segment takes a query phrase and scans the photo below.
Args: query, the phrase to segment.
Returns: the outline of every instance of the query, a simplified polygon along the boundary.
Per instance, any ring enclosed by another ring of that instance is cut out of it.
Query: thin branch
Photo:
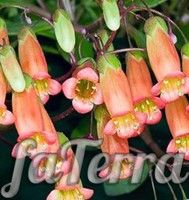
[[[55,122],[61,120],[65,118],[74,112],[74,108],[72,106],[70,107],[65,111],[60,114],[59,114],[55,116],[50,118],[54,121],[52,122]]]
[[[108,51],[108,49],[112,43],[115,38],[117,32],[116,31],[112,31],[114,32],[111,32],[111,34],[108,40],[104,46],[103,49],[103,51],[104,53],[107,49]]]
[[[37,2],[42,9],[48,11],[47,7],[44,1],[45,0],[37,0]]]
[[[144,142],[145,142],[148,147],[149,145],[149,149],[150,147],[152,151],[156,154],[158,158],[162,157],[165,153],[161,150],[157,143],[154,141],[148,128],[147,126],[145,130],[140,136]]]
[[[112,51],[107,52],[107,53],[114,54],[127,52],[132,51],[146,51],[146,49],[142,48],[126,48],[124,49],[120,49]]]

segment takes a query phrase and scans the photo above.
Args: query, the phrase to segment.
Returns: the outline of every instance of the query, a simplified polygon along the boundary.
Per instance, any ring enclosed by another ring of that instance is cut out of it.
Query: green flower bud
[[[74,48],[75,44],[75,33],[74,28],[68,15],[66,11],[59,9],[55,12],[53,19],[54,19],[54,27],[56,38],[58,42],[58,43],[63,50],[68,53],[72,52]]]
[[[154,17],[152,17],[148,19],[145,23],[144,28],[146,34],[148,35],[152,35],[157,28],[161,28],[162,29],[166,32],[168,32],[168,28],[166,23],[164,19],[160,17],[156,16]]]
[[[117,4],[117,0],[103,0],[102,4],[102,8],[105,22],[107,26],[111,31],[115,31],[119,29],[120,25],[120,16],[119,9]]]
[[[1,65],[5,76],[12,89],[16,92],[23,92],[26,86],[25,80],[23,74],[21,70],[21,68],[16,58],[16,56],[14,50],[10,45],[5,45],[0,51],[0,63]]]

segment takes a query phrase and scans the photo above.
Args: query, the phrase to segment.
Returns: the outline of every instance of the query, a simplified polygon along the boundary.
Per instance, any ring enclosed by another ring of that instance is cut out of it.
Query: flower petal
[[[172,139],[168,145],[166,152],[169,153],[174,153],[178,152],[177,147],[176,149],[175,141]]]
[[[63,198],[63,197],[60,191],[58,190],[53,190],[48,196],[46,200],[62,200]]]
[[[64,82],[62,86],[62,90],[65,96],[69,99],[73,99],[75,95],[75,88],[77,83],[77,79],[75,78],[71,78],[69,79],[68,79]]]
[[[15,122],[15,118],[13,114],[11,113],[13,112],[8,111],[7,109],[5,112],[5,116],[0,118],[0,124],[5,125],[13,124]]]
[[[86,102],[79,99],[73,99],[72,104],[75,110],[79,113],[84,114],[90,112],[93,108],[93,104],[90,102]]]
[[[76,75],[77,79],[83,79],[91,81],[95,83],[97,83],[99,78],[98,77],[97,73],[91,68],[89,67],[88,67],[81,69]]]
[[[97,83],[96,86],[96,92],[94,96],[94,99],[93,100],[96,105],[99,105],[103,103],[103,97],[102,92],[100,86],[101,85]]]
[[[50,96],[51,95],[55,95],[58,94],[61,90],[61,84],[57,81],[53,79],[49,79],[48,82],[49,89],[48,87],[49,91]]]
[[[110,120],[106,125],[104,129],[104,134],[111,135],[115,134],[116,132],[116,128],[112,120]]]
[[[85,197],[83,198],[87,200],[89,199],[93,196],[94,192],[92,189],[82,188],[80,190],[81,194]]]

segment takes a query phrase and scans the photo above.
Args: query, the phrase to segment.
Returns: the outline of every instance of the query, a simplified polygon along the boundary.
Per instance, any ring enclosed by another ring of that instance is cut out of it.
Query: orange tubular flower
[[[127,139],[123,139],[119,137],[116,135],[107,135],[103,133],[103,130],[106,124],[111,118],[106,108],[102,105],[103,106],[98,106],[96,110],[95,111],[95,116],[97,123],[97,129],[98,137],[99,139],[103,139],[103,142],[101,146],[101,149],[103,153],[106,153],[110,155],[112,160],[110,161],[110,165],[106,168],[100,172],[99,176],[104,177],[106,177],[110,171],[112,171],[112,162],[114,162],[114,158],[115,154],[129,154],[129,146],[128,141]],[[132,170],[133,164],[132,160],[124,159],[121,164],[121,168],[120,179],[126,179],[132,175]],[[111,175],[113,175],[112,172],[111,172]]]
[[[109,54],[105,54],[99,58],[98,62],[98,66],[100,70],[100,82],[104,101],[109,112],[111,116],[111,120],[107,124],[104,129],[104,133],[109,134],[113,134],[117,133],[119,137],[127,138],[132,137],[138,135],[142,132],[144,123],[147,117],[142,114],[134,111],[131,93],[128,81],[126,76],[121,68],[121,64],[115,55]]]
[[[150,63],[153,71],[158,81],[158,82],[152,89],[152,93],[155,97],[160,94],[160,97],[166,102],[170,102],[175,100],[189,91],[189,87],[188,80],[185,76],[185,74],[181,72],[180,63],[179,57],[173,42],[168,33],[167,26],[165,22],[162,18],[158,17],[152,17],[146,21],[145,28],[146,35],[147,41],[147,50]]]
[[[167,152],[172,153],[177,153],[175,152],[184,153],[184,158],[187,160],[189,160],[189,115],[186,111],[186,106],[188,106],[188,103],[186,97],[183,96],[178,99],[177,100],[166,105],[165,110],[167,121],[173,138],[169,144],[167,148]]]
[[[134,108],[136,112],[140,112],[146,114],[147,118],[146,123],[149,124],[155,124],[159,122],[162,116],[160,109],[164,108],[164,103],[159,99],[161,98],[153,97],[151,93],[152,86],[152,82],[148,68],[147,64],[146,64],[142,53],[140,52],[134,52],[132,53],[128,53],[126,57],[127,73],[128,78],[134,103]]]
[[[63,176],[59,182],[57,184],[55,190],[52,191],[49,195],[46,200],[63,200],[61,199],[70,200],[86,200],[91,198],[93,194],[93,190],[89,189],[83,188],[81,183],[76,185],[69,185],[67,184],[67,180],[68,176],[66,175],[67,176]]]
[[[13,112],[16,118],[15,125],[19,135],[18,142],[20,142],[24,140],[29,138],[34,139],[37,143],[37,148],[31,152],[32,156],[36,154],[36,153],[45,152],[49,152],[49,153],[58,151],[59,146],[58,139],[56,131],[48,114],[41,103],[36,94],[35,90],[30,83],[27,87],[24,92],[20,93],[13,93],[13,100],[12,98],[13,106]],[[15,149],[14,148],[13,154],[15,153]],[[27,103],[30,102],[29,104]]]
[[[26,27],[20,32],[20,33],[18,37],[19,39],[19,57],[21,65],[23,72],[31,76],[34,80],[34,85],[37,92],[37,93],[43,102],[45,103],[49,100],[49,95],[54,95],[58,94],[61,90],[61,85],[56,81],[52,79],[48,72],[48,68],[44,54],[40,45],[35,35],[30,28]]]

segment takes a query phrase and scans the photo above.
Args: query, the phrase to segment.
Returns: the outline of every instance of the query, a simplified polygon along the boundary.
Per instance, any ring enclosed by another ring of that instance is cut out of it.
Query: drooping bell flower
[[[70,200],[86,200],[91,198],[93,194],[93,190],[85,188],[83,188],[82,183],[81,183],[74,185],[68,185],[67,183],[68,175],[66,175],[61,178],[61,179],[57,184],[55,188],[48,196],[46,200],[63,200],[61,199]]]
[[[69,99],[73,99],[72,104],[75,110],[78,112],[83,114],[89,112],[93,109],[95,103],[95,105],[97,105],[102,104],[103,100],[99,82],[99,78],[97,73],[94,69],[94,64],[92,60],[90,59],[86,59],[80,63],[78,68],[74,71],[72,77],[68,79],[63,83],[62,88],[64,95]]]
[[[114,134],[115,135],[110,135],[104,134],[104,131],[103,131],[106,124],[111,118],[105,106],[103,105],[99,106],[98,106],[95,111],[95,118],[97,122],[97,130],[98,138],[103,140],[101,147],[102,152],[105,153],[109,154],[110,158],[110,162],[108,167],[101,171],[99,174],[100,177],[106,177],[108,174],[110,170],[111,172],[111,176],[115,175],[114,174],[112,171],[113,164],[115,164],[114,157],[117,154],[129,154],[129,146],[128,141],[129,140],[118,137],[118,135]],[[133,162],[131,160],[125,159],[121,162],[121,168],[120,175],[119,179],[126,179],[132,175]]]
[[[5,101],[7,89],[7,84],[3,73],[1,67],[0,68],[0,124],[3,125],[8,125],[14,123],[15,119],[13,115],[9,110],[8,112],[6,105],[5,106]]]
[[[165,110],[167,120],[169,127],[170,130],[173,137],[167,148],[167,152],[170,153],[183,153],[186,160],[189,160],[189,113],[187,112],[186,111],[186,106],[188,106],[188,102],[185,96],[178,98],[177,100],[166,105]]]
[[[37,148],[33,150],[31,150],[31,157],[32,157],[38,153],[43,152],[49,152],[47,153],[55,152],[57,151],[59,147],[58,138],[56,132],[56,131],[51,120],[42,104],[38,98],[35,90],[32,86],[32,85],[30,81],[27,85],[27,87],[24,92],[20,93],[13,93],[12,101],[13,105],[13,112],[16,119],[15,124],[17,131],[19,135],[18,140],[18,142],[21,142],[26,139],[33,139],[35,140],[37,144]],[[13,151],[14,156],[15,154],[16,147]],[[28,82],[29,78],[27,78],[27,82]]]
[[[130,84],[131,92],[134,104],[134,108],[136,112],[140,112],[146,114],[147,118],[146,120],[146,124],[155,124],[159,122],[162,116],[160,109],[164,108],[164,104],[161,99],[157,97],[153,97],[151,93],[152,86],[152,82],[149,70],[147,65],[144,59],[144,55],[140,52],[138,51],[136,52],[128,53],[126,57],[127,74],[129,83]]]
[[[35,35],[31,29],[27,27],[26,27],[21,30],[18,37],[19,45],[18,51],[19,49],[19,57],[21,65],[23,72],[27,74],[33,78],[34,82],[34,86],[36,90],[38,95],[45,104],[48,100],[50,95],[54,95],[58,94],[61,90],[61,85],[56,80],[52,79],[48,72],[48,68],[46,60],[44,54],[40,45]]]
[[[168,33],[168,29],[165,21],[161,18],[156,16],[157,17],[152,17],[146,21],[145,26],[146,37],[147,51],[150,63],[153,71],[158,81],[158,82],[152,89],[152,93],[155,97],[160,94],[161,99],[167,103],[175,100],[189,91],[189,85],[185,75],[181,70],[180,61],[179,57],[173,42]]]
[[[140,134],[143,129],[143,125],[147,117],[140,113],[134,111],[131,93],[128,81],[126,76],[122,70],[120,62],[115,55],[109,54],[103,54],[98,60],[98,67],[100,71],[100,83],[102,91],[104,101],[108,111],[110,113],[111,119],[107,124],[104,129],[104,133],[112,135],[117,133],[119,137],[127,138],[135,136]]]
[[[0,19],[0,46],[7,45],[9,44],[9,40],[7,30],[5,21],[1,18]]]
[[[18,63],[14,49],[9,45],[4,45],[0,50],[0,63],[4,74],[11,88],[16,92],[23,92],[25,88],[26,84],[24,79],[24,75],[23,74],[19,63]]]

